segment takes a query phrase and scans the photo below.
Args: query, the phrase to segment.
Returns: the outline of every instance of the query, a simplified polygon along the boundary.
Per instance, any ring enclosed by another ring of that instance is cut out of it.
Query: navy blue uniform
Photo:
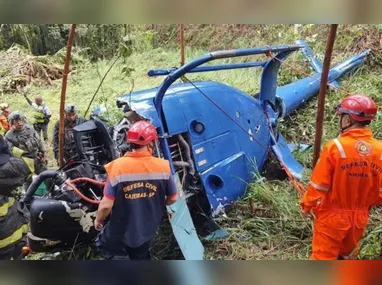
[[[176,186],[171,174],[170,166],[168,161],[151,156],[149,152],[129,152],[123,157],[119,158],[105,166],[108,176],[108,180],[103,194],[108,198],[114,200],[114,204],[109,221],[101,232],[97,241],[97,246],[106,258],[110,258],[116,255],[124,256],[128,255],[130,259],[150,259],[149,251],[150,243],[155,235],[165,213],[165,206],[166,196],[169,197],[176,195]]]

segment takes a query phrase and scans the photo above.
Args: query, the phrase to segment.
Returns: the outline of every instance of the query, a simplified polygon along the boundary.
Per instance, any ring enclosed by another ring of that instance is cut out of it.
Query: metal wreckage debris
[[[278,121],[294,111],[317,94],[319,90],[322,66],[306,43],[301,40],[294,45],[272,46],[210,52],[185,64],[181,67],[152,70],[148,71],[148,76],[167,76],[159,87],[135,92],[118,97],[117,106],[123,109],[124,117],[117,125],[110,127],[101,119],[102,106],[95,109],[89,121],[76,127],[74,132],[78,156],[74,163],[66,165],[56,171],[47,171],[38,176],[27,191],[24,201],[29,207],[31,215],[31,231],[28,237],[31,249],[36,252],[46,252],[59,249],[70,249],[74,243],[91,244],[97,235],[93,225],[93,220],[103,193],[103,187],[106,176],[103,165],[123,154],[129,147],[125,142],[126,132],[131,124],[140,119],[149,119],[158,130],[160,141],[156,146],[155,155],[169,160],[178,185],[180,200],[167,209],[173,216],[171,222],[173,232],[185,259],[200,260],[204,258],[204,248],[199,237],[206,239],[224,238],[228,233],[219,227],[214,220],[225,213],[233,202],[244,195],[248,183],[253,181],[253,172],[261,172],[269,155],[273,153],[289,173],[299,180],[304,168],[293,158],[292,151],[300,146],[289,144],[277,130]],[[186,74],[190,73],[262,67],[260,91],[253,96],[233,87],[215,81],[202,81],[194,82],[187,80]],[[316,74],[279,87],[277,81],[279,69],[290,54],[301,50]],[[328,77],[328,83],[336,88],[340,87],[337,80],[362,65],[370,50],[351,57],[331,68]],[[214,65],[204,64],[219,59],[266,54],[269,60],[264,61]],[[50,181],[49,195],[41,197],[33,195],[43,181]],[[181,83],[173,84],[177,79],[183,79]],[[310,146],[302,145],[299,149],[305,149]]]

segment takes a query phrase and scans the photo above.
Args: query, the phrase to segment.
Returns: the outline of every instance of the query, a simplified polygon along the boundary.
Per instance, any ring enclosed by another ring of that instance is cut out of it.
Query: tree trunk
[[[19,24],[18,27],[23,35],[28,46],[28,49],[31,54],[33,54],[33,52],[31,48],[31,46],[27,37],[26,33],[25,33],[23,25]]]
[[[42,27],[42,25],[39,25],[38,29],[39,33],[40,41],[41,41],[41,45],[42,51],[41,49],[40,54],[42,54],[42,55],[47,53],[46,42],[45,37],[45,33]]]

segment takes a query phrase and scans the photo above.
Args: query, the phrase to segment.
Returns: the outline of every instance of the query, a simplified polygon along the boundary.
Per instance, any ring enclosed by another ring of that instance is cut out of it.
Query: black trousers
[[[126,246],[117,250],[110,249],[106,246],[99,243],[97,243],[97,246],[101,254],[105,259],[112,260],[150,260],[151,258],[150,250],[151,240],[150,240],[138,247],[134,248]]]
[[[13,260],[20,260],[23,258],[22,253],[22,251],[23,247],[27,245],[27,240],[25,235],[23,238],[18,241],[18,242],[0,250],[0,260],[11,260],[13,257]]]
[[[43,135],[43,138],[46,142],[48,139],[48,123],[37,123],[35,122],[33,126],[34,126],[34,128],[41,138],[41,131]]]

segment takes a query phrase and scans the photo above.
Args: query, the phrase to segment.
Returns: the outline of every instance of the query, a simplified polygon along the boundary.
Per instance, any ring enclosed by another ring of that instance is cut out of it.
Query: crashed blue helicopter
[[[87,167],[55,171],[37,178],[27,192],[32,218],[30,240],[42,244],[42,240],[55,241],[68,244],[81,233],[80,239],[91,241],[96,234],[90,218],[95,216],[96,208],[74,194],[70,198],[64,181],[84,176],[103,181],[107,179],[98,166],[96,175],[89,169],[93,166],[101,165],[121,155],[121,147],[124,143],[124,137],[129,126],[138,120],[146,119],[151,121],[158,131],[160,142],[156,146],[156,155],[170,161],[171,168],[177,182],[181,199],[167,209],[174,215],[171,221],[173,232],[185,259],[198,260],[203,259],[204,249],[199,236],[215,239],[223,236],[227,233],[215,224],[214,219],[224,213],[234,201],[243,196],[249,183],[254,179],[252,172],[262,172],[271,150],[296,178],[301,178],[303,167],[292,156],[292,146],[288,144],[281,134],[276,131],[279,119],[290,114],[319,92],[322,65],[305,42],[301,40],[294,45],[286,45],[217,51],[211,52],[191,61],[179,68],[149,70],[148,76],[167,76],[159,87],[126,94],[117,98],[117,107],[123,108],[124,118],[109,131],[104,123],[97,119],[97,110],[93,113],[94,119],[77,127],[75,131],[76,144],[82,160],[90,161]],[[256,95],[251,96],[233,87],[213,81],[184,82],[173,84],[179,79],[187,80],[185,75],[189,73],[207,72],[254,67],[263,68],[260,89]],[[283,62],[294,52],[301,50],[316,74],[280,87],[277,86],[278,72]],[[330,69],[328,81],[331,85],[339,86],[337,80],[362,65],[370,50],[349,58]],[[208,62],[221,59],[264,54],[276,54],[267,61],[262,61],[214,65],[203,65]],[[54,178],[60,182],[56,182],[55,192],[48,197],[37,197],[33,196],[38,186],[46,178]],[[67,215],[71,220],[59,230],[57,218],[49,222],[50,212],[59,211],[61,207],[61,216]],[[87,184],[82,193],[99,199],[102,195],[102,189]],[[94,154],[95,150],[109,154],[102,156],[102,161],[93,159],[101,156]],[[56,210],[51,209],[53,204],[57,206]]]

